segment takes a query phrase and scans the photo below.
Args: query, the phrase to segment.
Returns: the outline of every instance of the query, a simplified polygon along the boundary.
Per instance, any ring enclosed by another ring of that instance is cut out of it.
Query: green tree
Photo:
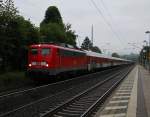
[[[115,57],[120,58],[119,54],[115,52],[113,54],[112,52],[112,57]]]
[[[61,43],[65,43],[67,42],[66,38],[65,27],[62,20],[60,13],[57,7],[53,6],[52,6],[48,7],[48,8],[45,13],[45,17],[43,21],[41,22],[40,26],[40,30],[41,36],[44,42],[52,42]]]
[[[18,13],[17,9],[14,6],[14,4],[12,0],[7,0],[4,2],[5,1],[1,1],[0,10],[0,46],[1,44],[0,49],[0,54],[3,61],[2,62],[2,66],[3,70],[5,70],[10,66],[11,62],[10,58],[13,56],[13,51],[15,47],[13,43],[15,43],[15,38],[11,36],[14,35],[14,30],[16,30],[12,28],[14,28],[14,24],[13,21],[14,23],[16,16],[17,18]]]
[[[44,24],[40,27],[40,31],[43,38],[43,41],[46,42],[50,42],[63,43],[67,42],[66,38],[65,29],[60,25],[56,23],[50,23],[46,24],[44,26]]]
[[[25,62],[27,59],[27,46],[30,44],[38,42],[39,36],[39,32],[37,28],[28,20],[25,20],[23,17],[19,16],[17,9],[16,9],[12,0],[8,0],[4,2],[1,2],[0,23],[0,56],[2,60],[2,66],[3,70],[19,69],[23,67],[21,66],[25,66]]]
[[[94,46],[90,49],[94,52],[101,53],[102,53],[100,49],[98,48],[100,47]]]
[[[91,50],[92,46],[92,43],[90,39],[88,38],[90,37],[85,37],[85,38],[81,46],[81,48],[87,50]]]
[[[18,36],[17,40],[19,40],[18,46],[16,46],[18,51],[18,56],[16,57],[19,61],[20,59],[20,65],[16,67],[21,68],[25,68],[25,66],[27,63],[27,57],[28,47],[29,45],[38,43],[39,41],[40,34],[39,33],[39,29],[33,25],[30,21],[31,20],[25,20],[23,17],[19,16],[16,20],[16,22],[17,26],[18,26],[16,30],[18,31]],[[18,61],[14,62],[15,63]],[[17,35],[16,36],[17,38]]]
[[[41,25],[44,24],[52,23],[56,23],[62,25],[63,25],[63,23],[61,15],[57,7],[55,6],[52,6],[48,7],[48,8],[45,13],[45,17],[43,21],[42,20]]]
[[[101,49],[100,51],[99,47],[95,46],[94,47],[91,41],[89,38],[90,37],[85,37],[85,38],[81,46],[82,49],[86,50],[90,50],[94,52],[101,53]]]
[[[68,24],[64,25],[61,15],[57,7],[55,6],[52,6],[48,7],[48,8],[45,13],[45,17],[43,21],[42,21],[40,25],[40,29],[41,37],[44,42],[48,42],[63,43],[70,44],[75,46],[76,45],[76,41],[77,35],[76,36],[75,31],[71,30],[71,24]]]
[[[72,45],[75,46],[76,46],[76,42],[77,34],[76,36],[75,31],[71,30],[71,24],[67,23],[69,24],[66,24],[65,29],[67,39],[67,43]]]

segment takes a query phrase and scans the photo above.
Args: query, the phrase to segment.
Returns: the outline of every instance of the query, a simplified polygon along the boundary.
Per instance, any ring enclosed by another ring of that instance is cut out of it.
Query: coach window
[[[33,55],[37,55],[38,53],[38,49],[36,48],[32,48],[31,51],[32,56]]]
[[[45,55],[49,55],[50,53],[50,49],[48,48],[43,48],[41,52],[41,54],[45,56]]]

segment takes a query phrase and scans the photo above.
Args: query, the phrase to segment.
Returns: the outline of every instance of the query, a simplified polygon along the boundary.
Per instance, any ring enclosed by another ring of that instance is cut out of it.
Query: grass
[[[23,87],[31,85],[32,81],[28,78],[26,77],[24,72],[16,71],[14,72],[8,72],[0,75],[0,92],[8,91],[10,90],[14,90],[18,88],[23,88]]]

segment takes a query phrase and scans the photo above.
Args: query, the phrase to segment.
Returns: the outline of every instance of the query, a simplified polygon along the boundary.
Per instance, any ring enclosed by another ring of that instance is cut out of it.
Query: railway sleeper
[[[65,117],[78,117],[82,114],[76,113],[69,113],[63,112],[59,112],[55,115],[58,115],[62,117],[62,116]]]
[[[68,108],[70,107],[73,108],[83,108],[84,110],[85,106],[86,105],[80,105],[82,106],[78,105],[69,105]]]
[[[87,106],[91,104],[92,103],[86,104],[88,103],[73,103],[73,105],[82,106],[86,107]]]
[[[82,111],[87,109],[83,108],[77,107],[72,108],[74,107],[66,107],[66,109],[70,110],[74,110],[74,109],[78,110],[82,110]]]
[[[78,110],[76,110],[75,108],[75,110],[63,109],[62,112],[72,113],[77,114],[75,113],[80,113],[80,114],[84,111]]]

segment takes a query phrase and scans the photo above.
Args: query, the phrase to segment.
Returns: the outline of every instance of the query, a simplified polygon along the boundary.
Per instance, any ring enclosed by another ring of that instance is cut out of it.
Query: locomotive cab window
[[[31,51],[32,56],[33,55],[37,55],[38,53],[38,49],[36,48],[32,48]]]
[[[50,48],[42,48],[41,53],[41,54],[45,56],[45,55],[49,55],[50,53]]]

